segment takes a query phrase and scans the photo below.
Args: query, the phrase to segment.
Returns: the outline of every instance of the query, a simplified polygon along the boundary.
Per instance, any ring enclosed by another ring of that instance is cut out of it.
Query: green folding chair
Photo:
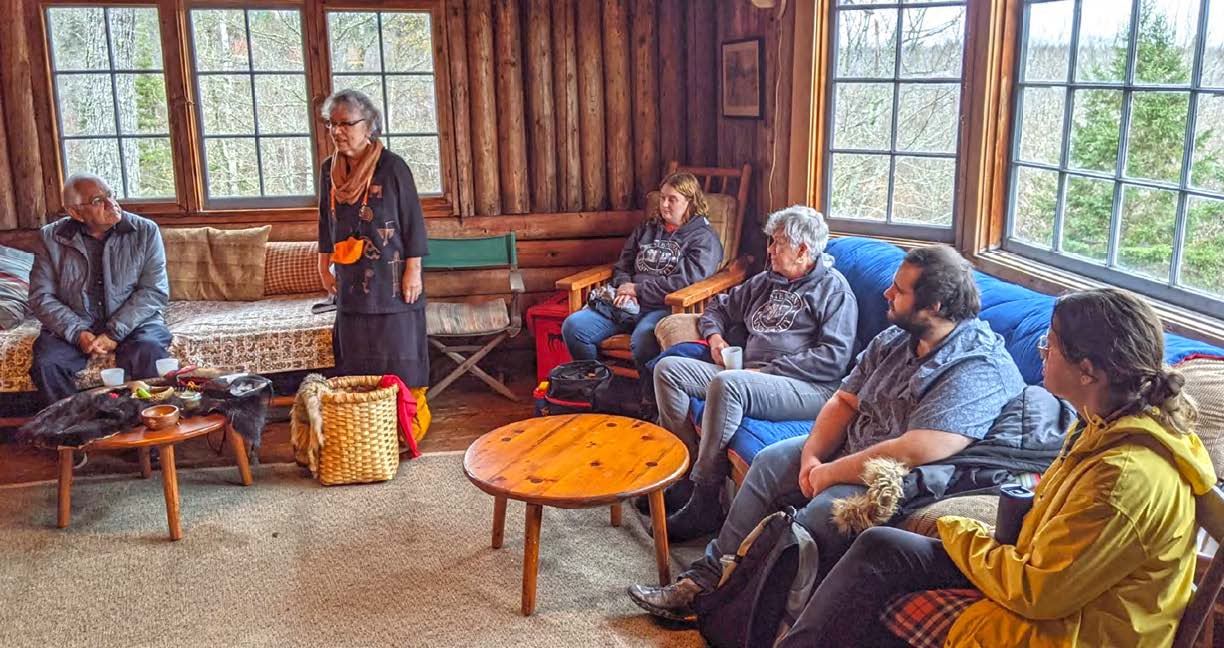
[[[428,340],[431,346],[458,365],[453,370],[429,389],[430,398],[436,397],[463,374],[470,372],[499,393],[514,401],[519,400],[506,385],[477,366],[478,362],[505,340],[518,334],[522,328],[518,301],[524,290],[523,280],[517,266],[516,237],[512,232],[503,236],[457,239],[428,239],[429,253],[421,262],[424,270],[445,270],[506,269],[506,286],[512,297],[509,306],[500,296],[480,303],[446,302],[429,300],[426,311]],[[457,338],[477,338],[476,344],[449,344],[445,341]],[[428,293],[428,273],[424,279]]]

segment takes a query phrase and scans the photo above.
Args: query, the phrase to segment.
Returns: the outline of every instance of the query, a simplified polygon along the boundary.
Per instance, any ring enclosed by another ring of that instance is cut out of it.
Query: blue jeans
[[[646,363],[662,352],[654,334],[655,325],[671,312],[665,309],[655,310],[644,313],[634,326],[619,325],[587,307],[567,316],[562,325],[562,335],[573,360],[596,360],[598,353],[598,345],[604,340],[619,333],[631,332],[631,351],[636,365],[641,370]]]
[[[30,372],[30,376],[38,391],[43,408],[76,392],[75,375],[85,367],[90,358],[75,345],[44,328],[34,343]],[[127,380],[157,377],[156,360],[168,357],[167,349],[172,340],[172,335],[164,325],[159,323],[145,323],[135,329],[116,346],[115,353],[115,367],[124,368]]]

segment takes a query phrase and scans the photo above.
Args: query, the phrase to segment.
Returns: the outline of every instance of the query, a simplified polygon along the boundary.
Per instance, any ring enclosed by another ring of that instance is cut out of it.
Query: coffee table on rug
[[[126,450],[134,449],[138,451],[142,478],[149,478],[152,472],[150,448],[159,448],[162,477],[170,539],[179,540],[182,536],[179,514],[180,509],[174,445],[180,442],[223,429],[233,448],[243,486],[249,486],[252,481],[245,442],[221,413],[183,418],[174,427],[151,431],[142,425],[125,432],[91,442],[79,448],[59,446],[58,516],[57,527],[66,528],[69,524],[71,505],[71,489],[73,474],[73,451],[79,449],[88,452]]]
[[[657,569],[661,584],[671,583],[663,489],[683,476],[690,460],[684,444],[667,430],[647,422],[619,416],[596,414],[576,414],[528,419],[507,425],[483,435],[469,447],[464,458],[464,472],[474,485],[495,498],[491,547],[501,548],[507,499],[526,502],[526,515],[521,608],[525,617],[534,611],[541,523],[543,507],[584,508],[611,505],[611,525],[620,526],[622,500],[644,494],[649,496]]]

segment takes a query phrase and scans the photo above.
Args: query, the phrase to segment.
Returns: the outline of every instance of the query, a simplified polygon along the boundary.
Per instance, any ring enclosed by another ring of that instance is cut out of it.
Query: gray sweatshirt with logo
[[[651,218],[640,224],[629,236],[614,267],[612,285],[617,287],[626,282],[634,283],[642,313],[663,308],[666,295],[708,277],[717,271],[723,258],[723,249],[720,240],[704,216],[696,216],[673,232],[667,232],[663,224]]]
[[[858,314],[856,299],[845,277],[832,266],[833,258],[825,253],[807,275],[791,280],[769,270],[758,274],[711,302],[699,320],[699,330],[705,339],[717,333],[728,339],[729,331],[746,329],[743,357],[744,368],[758,368],[763,372],[815,383],[837,384],[847,374],[854,356]]]

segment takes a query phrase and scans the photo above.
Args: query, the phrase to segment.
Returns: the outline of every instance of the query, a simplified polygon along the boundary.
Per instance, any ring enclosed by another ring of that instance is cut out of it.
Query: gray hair
[[[340,103],[358,111],[364,119],[368,120],[370,125],[370,138],[375,141],[380,137],[382,130],[382,116],[381,112],[374,102],[365,94],[355,89],[347,89],[334,92],[323,102],[321,113],[322,119],[330,119],[331,112]]]
[[[779,232],[794,246],[807,244],[810,259],[814,261],[820,258],[828,243],[829,229],[821,213],[805,205],[794,205],[773,213],[769,216],[763,229],[766,236],[770,237]]]
[[[74,207],[80,205],[80,196],[77,188],[81,183],[88,182],[93,182],[109,190],[110,186],[105,180],[96,174],[88,173],[76,173],[69,176],[64,183],[61,196],[64,207]]]

